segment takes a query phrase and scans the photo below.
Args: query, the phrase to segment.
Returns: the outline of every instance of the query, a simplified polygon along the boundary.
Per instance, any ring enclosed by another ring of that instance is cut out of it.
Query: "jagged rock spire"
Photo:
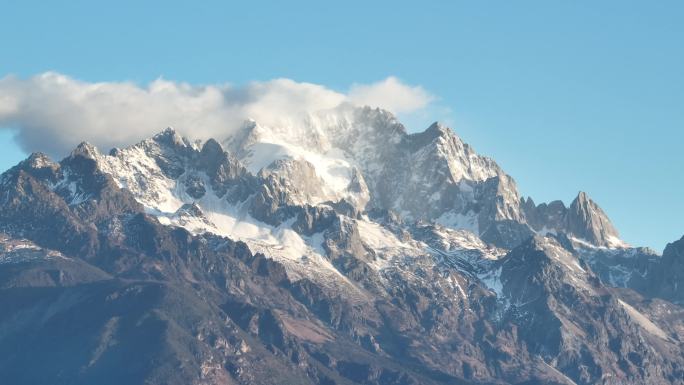
[[[579,192],[578,196],[574,199],[569,208],[565,219],[567,231],[571,234],[598,246],[614,247],[623,243],[619,238],[619,234],[609,219],[606,213],[584,192]]]

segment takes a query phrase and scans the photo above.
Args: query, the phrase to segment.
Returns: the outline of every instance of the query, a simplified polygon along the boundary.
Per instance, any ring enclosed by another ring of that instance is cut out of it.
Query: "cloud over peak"
[[[352,103],[360,105],[367,105],[373,107],[379,107],[390,111],[396,114],[409,113],[426,107],[435,98],[420,86],[410,86],[403,83],[395,77],[391,76],[381,81],[370,84],[353,84],[348,93],[348,98]]]
[[[243,86],[233,86],[228,84],[196,85],[159,79],[144,86],[129,82],[83,82],[59,73],[49,72],[25,79],[10,76],[0,79],[0,127],[16,129],[18,142],[27,151],[42,151],[55,156],[63,156],[80,141],[87,140],[104,149],[131,144],[151,135],[171,125],[190,137],[199,139],[227,137],[247,119],[254,119],[262,124],[271,125],[295,121],[311,113],[332,108],[344,103],[384,108],[396,114],[412,113],[425,108],[434,98],[420,86],[408,86],[393,76],[373,84],[354,84],[345,94],[320,85],[283,79],[249,83]]]

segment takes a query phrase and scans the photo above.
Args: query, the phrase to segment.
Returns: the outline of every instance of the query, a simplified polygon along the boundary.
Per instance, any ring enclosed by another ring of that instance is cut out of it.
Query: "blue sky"
[[[405,116],[409,130],[422,130],[434,120],[445,121],[479,152],[491,156],[516,179],[523,195],[531,195],[537,202],[561,199],[568,203],[582,189],[607,211],[626,241],[659,249],[684,234],[684,150],[684,2],[678,1],[487,1],[359,2],[170,2],[48,2],[0,2],[0,77],[11,74],[24,78],[52,70],[88,82],[129,80],[143,85],[160,78],[196,84],[232,83],[237,85],[283,77],[318,84],[344,92],[354,83],[372,83],[394,75],[409,85],[419,85],[437,98],[423,113]],[[0,168],[6,168],[24,157],[8,130],[0,131]]]

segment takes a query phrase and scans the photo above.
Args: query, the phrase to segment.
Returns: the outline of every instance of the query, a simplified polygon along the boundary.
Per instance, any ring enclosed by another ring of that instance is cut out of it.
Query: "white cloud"
[[[244,86],[236,87],[227,84],[201,85],[174,82],[160,79],[143,86],[128,82],[108,82],[90,83],[76,80],[64,75],[50,72],[25,79],[10,76],[0,79],[0,126],[17,129],[19,143],[27,151],[43,151],[55,156],[62,156],[83,140],[88,141],[104,149],[128,145],[150,136],[168,126],[173,126],[186,135],[196,138],[226,138],[237,127],[250,118],[268,126],[299,119],[306,114],[335,107],[342,103],[377,106],[399,114],[415,112],[426,107],[432,98],[423,88],[405,85],[393,77],[368,85],[356,84],[345,94],[319,85],[284,79],[250,83]]]
[[[369,85],[359,84],[354,84],[351,88],[348,95],[349,100],[356,104],[384,108],[397,114],[406,113],[410,113],[425,108],[434,98],[420,86],[410,86],[403,83],[395,77],[389,77],[384,80]]]

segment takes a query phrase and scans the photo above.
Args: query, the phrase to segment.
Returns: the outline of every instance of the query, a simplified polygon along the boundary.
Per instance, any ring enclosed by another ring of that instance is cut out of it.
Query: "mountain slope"
[[[50,377],[55,383],[340,384],[554,383],[559,384],[684,383],[681,309],[675,304],[678,275],[673,272],[656,291],[651,282],[677,264],[677,244],[661,258],[624,245],[602,210],[582,192],[568,208],[558,203],[537,205],[520,197],[514,182],[494,161],[478,155],[448,128],[435,124],[422,133],[410,134],[389,114],[381,110],[346,108],[313,116],[302,126],[264,127],[249,121],[242,131],[222,141],[191,142],[169,129],[140,143],[104,154],[85,142],[59,163],[37,153],[0,176],[0,247],[0,302],[7,311],[0,318],[0,374],[18,384],[43,382]],[[135,364],[117,372],[129,360]]]

